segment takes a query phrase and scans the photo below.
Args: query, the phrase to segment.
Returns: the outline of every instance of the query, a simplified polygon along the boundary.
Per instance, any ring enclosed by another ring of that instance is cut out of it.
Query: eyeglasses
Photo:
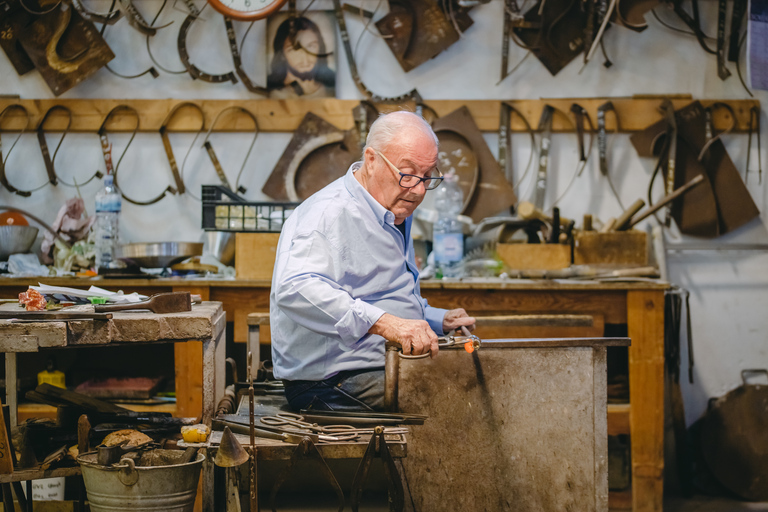
[[[437,167],[435,169],[439,175],[438,177],[420,177],[416,175],[403,173],[393,164],[379,151],[375,150],[378,155],[387,163],[390,168],[400,176],[399,185],[404,188],[413,188],[423,182],[426,190],[432,190],[438,187],[444,179],[441,172]]]

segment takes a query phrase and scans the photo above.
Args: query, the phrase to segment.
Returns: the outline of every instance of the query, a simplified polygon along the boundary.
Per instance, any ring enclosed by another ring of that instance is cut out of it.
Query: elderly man
[[[442,179],[438,168],[438,141],[430,126],[418,115],[408,112],[395,112],[380,117],[372,124],[363,153],[363,160],[352,165],[345,175],[304,201],[285,223],[278,246],[271,295],[272,352],[275,378],[283,379],[288,403],[295,409],[347,410],[352,409],[379,410],[383,409],[385,339],[398,343],[405,354],[429,354],[434,358],[438,352],[438,335],[463,326],[474,328],[475,320],[462,309],[447,310],[430,307],[421,296],[411,237],[411,215],[429,190],[438,187]]]

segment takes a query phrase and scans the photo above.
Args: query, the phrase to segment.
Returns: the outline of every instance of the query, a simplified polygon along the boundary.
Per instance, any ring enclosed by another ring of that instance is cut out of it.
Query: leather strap
[[[727,0],[718,0],[718,15],[717,38],[717,54],[718,75],[721,80],[727,79],[731,74],[726,65],[725,42],[726,19],[727,11]]]
[[[267,88],[255,85],[242,67],[242,62],[234,28],[232,20],[225,16],[224,20],[229,43],[230,50],[232,57],[236,73],[247,89],[252,92],[268,97],[269,91]]]
[[[73,187],[78,187],[87,184],[96,178],[100,178],[104,175],[98,170],[86,181],[79,183],[73,182],[69,183],[57,176],[55,169],[55,162],[56,156],[71,126],[72,120],[72,114],[69,108],[62,105],[55,105],[46,112],[40,121],[37,127],[37,137],[40,149],[44,160],[50,183],[55,186],[60,183],[66,186]],[[68,122],[56,147],[52,157],[50,154],[45,135],[45,123],[53,111],[63,111],[68,116]]]
[[[334,10],[337,20],[345,52],[350,69],[351,75],[359,91],[363,94],[365,98],[375,103],[386,103],[391,104],[411,100],[421,104],[422,99],[417,90],[413,89],[409,93],[395,97],[385,97],[379,96],[370,91],[364,84],[361,79],[354,59],[354,53],[351,44],[344,17],[344,11],[339,0],[333,0]]]
[[[367,479],[370,467],[374,457],[378,454],[383,462],[389,495],[390,509],[395,512],[402,512],[404,508],[404,490],[399,472],[386,442],[383,427],[377,426],[374,430],[367,448],[355,474],[351,490],[351,507],[353,512],[358,512],[363,492],[363,487]]]
[[[177,46],[180,58],[190,76],[194,79],[198,79],[212,83],[220,83],[230,81],[235,85],[238,81],[233,72],[216,75],[209,74],[202,71],[190,62],[189,55],[186,46],[186,40],[189,29],[194,21],[198,18],[201,11],[195,8],[185,19],[182,23],[177,40]]]
[[[540,119],[538,129],[542,132],[539,155],[539,165],[536,180],[535,188],[534,205],[542,211],[544,208],[544,202],[546,190],[548,159],[551,142],[551,138],[553,115],[555,110],[552,106],[547,104],[543,108]]]
[[[165,28],[163,27],[154,27],[149,24],[133,4],[131,0],[120,0],[121,9],[126,16],[130,25],[144,35],[154,36],[156,33],[158,28]]]
[[[660,108],[668,125],[667,132],[667,148],[666,152],[667,168],[667,173],[664,187],[666,195],[673,192],[675,187],[676,159],[677,155],[677,141],[678,133],[677,124],[674,107],[670,100],[665,97]],[[672,205],[671,203],[665,207],[665,215],[664,224],[669,228],[671,221],[671,215]],[[648,205],[651,206],[650,200]]]
[[[112,9],[104,14],[100,13],[96,13],[85,8],[81,1],[82,0],[71,0],[72,5],[83,18],[92,23],[96,23],[104,25],[113,25],[121,18],[122,12],[118,9]]]
[[[737,126],[737,121],[735,113],[731,106],[725,103],[720,102],[716,102],[705,109],[705,128],[706,142],[703,146],[698,156],[698,160],[702,161],[707,154],[710,146],[724,135],[732,131]],[[725,109],[731,114],[732,124],[722,132],[714,136],[714,130],[712,122],[712,113],[719,108]]]
[[[499,143],[498,162],[508,182],[516,189],[520,182],[524,179],[528,172],[532,163],[536,145],[534,131],[525,116],[520,113],[514,106],[506,102],[501,103],[499,130]],[[525,170],[516,184],[514,180],[512,163],[511,124],[513,114],[516,114],[523,122],[530,137],[531,145],[531,151],[529,160]]]
[[[55,158],[62,143],[71,126],[72,120],[72,114],[70,109],[64,106],[57,105],[52,107],[44,114],[37,127],[37,137],[50,183],[54,186],[58,184],[58,179],[55,172],[54,165]],[[48,146],[45,137],[44,125],[50,114],[57,110],[65,112],[68,118],[67,126],[66,126],[54,152],[53,158],[51,158]]]
[[[2,140],[0,137],[0,184],[11,192],[23,197],[28,197],[34,192],[48,185],[47,181],[42,185],[31,190],[22,190],[11,185],[7,178],[5,166],[10,154],[21,137],[27,130],[29,125],[30,117],[29,113],[26,108],[21,105],[13,104],[6,107],[0,114],[0,127],[3,120],[8,113],[14,110],[20,110],[26,118],[25,127],[21,130],[8,150],[6,157],[3,159],[2,150]]]
[[[126,195],[119,185],[118,180],[118,173],[120,164],[140,128],[140,117],[137,111],[132,107],[125,105],[118,105],[109,112],[102,123],[98,131],[101,142],[107,174],[113,174],[115,187],[120,191],[122,197],[127,201],[133,204],[141,206],[150,205],[156,203],[165,197],[166,193],[176,194],[176,190],[169,185],[164,191],[154,198],[146,201],[135,200]],[[112,148],[108,138],[107,125],[109,121],[116,113],[126,113],[134,116],[136,120],[136,124],[130,137],[114,168],[112,166],[111,150]]]
[[[305,461],[312,464],[319,472],[331,485],[337,497],[339,506],[338,511],[342,512],[345,503],[344,494],[340,485],[315,445],[308,437],[304,437],[299,443],[293,453],[288,465],[277,477],[271,492],[270,501],[273,512],[277,512],[276,503],[277,494],[281,486],[288,478],[297,465],[299,461]]]
[[[762,166],[761,149],[760,110],[759,106],[753,105],[750,110],[750,118],[748,135],[747,158],[745,176],[745,183],[747,183],[750,170],[750,158],[753,134],[756,134],[757,141],[758,183],[762,184]]]
[[[219,178],[222,183],[227,189],[241,193],[245,193],[247,189],[239,184],[240,179],[259,133],[259,129],[257,120],[253,113],[243,107],[237,106],[232,106],[223,109],[219,112],[210,127],[207,133],[203,144]],[[213,147],[209,139],[211,134],[222,114],[233,110],[238,111],[249,117],[254,122],[254,135],[237,176],[234,189],[230,184],[228,179],[217,157]]]
[[[168,135],[168,126],[178,111],[183,108],[187,107],[191,107],[195,109],[199,112],[201,119],[201,126],[195,138],[190,146],[190,151],[197,138],[204,128],[205,122],[205,118],[204,113],[201,107],[195,103],[191,102],[183,102],[174,106],[168,114],[162,124],[159,130],[165,152],[173,175],[176,186],[176,190],[178,194],[185,194],[186,188],[183,179],[178,167]]]
[[[703,32],[701,28],[698,4],[698,0],[691,0],[692,4],[692,10],[693,16],[689,15],[682,7],[682,0],[673,0],[673,10],[680,18],[694,33],[701,47],[708,53],[715,55],[717,54],[716,50],[712,50],[706,43],[707,36]]]

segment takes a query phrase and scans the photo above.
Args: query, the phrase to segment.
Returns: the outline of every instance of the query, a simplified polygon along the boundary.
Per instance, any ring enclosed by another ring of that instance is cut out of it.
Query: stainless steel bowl
[[[233,265],[235,257],[235,232],[207,231],[204,238],[204,252],[211,255],[223,264],[229,266]]]
[[[179,242],[161,242],[157,243],[144,243],[124,244],[119,247],[116,257],[121,260],[146,268],[167,268],[174,264],[194,256],[198,256],[202,255],[203,243]]]
[[[39,231],[37,227],[13,225],[0,226],[0,260],[6,260],[12,254],[28,252],[35,240]]]

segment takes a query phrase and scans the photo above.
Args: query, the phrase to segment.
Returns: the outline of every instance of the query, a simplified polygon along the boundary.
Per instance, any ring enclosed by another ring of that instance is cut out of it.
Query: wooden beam
[[[607,404],[608,422],[608,435],[612,436],[624,434],[630,434],[630,404]]]
[[[225,109],[236,106],[246,109],[256,117],[260,132],[291,132],[296,130],[304,116],[309,112],[313,112],[344,131],[353,127],[352,109],[360,102],[356,100],[325,99],[311,100],[188,100],[166,99],[16,99],[0,98],[0,112],[10,105],[21,105],[30,113],[29,120],[18,110],[9,111],[1,126],[0,131],[34,130],[45,112],[55,105],[64,105],[73,113],[71,132],[97,132],[107,114],[117,105],[126,105],[136,109],[140,117],[140,132],[157,132],[168,114],[174,106],[185,101],[193,101],[200,106],[205,114],[205,130],[209,129],[217,115]],[[664,96],[641,96],[643,97],[534,99],[530,100],[503,100],[515,106],[526,118],[532,127],[536,128],[543,106],[548,103],[560,111],[554,116],[553,131],[566,132],[575,130],[572,119],[567,115],[573,102],[586,109],[592,119],[596,120],[597,108],[608,100],[612,101],[619,118],[621,132],[632,132],[641,130],[663,118],[658,110]],[[433,100],[425,102],[440,115],[445,115],[463,106],[467,106],[481,131],[498,132],[499,112],[502,100]],[[217,121],[214,132],[249,132],[254,129],[253,122],[248,116],[235,110],[229,110]],[[732,107],[737,117],[736,131],[748,131],[750,108],[761,104],[756,100],[739,100],[701,99],[705,106],[719,101]],[[169,127],[169,131],[197,132],[202,127],[198,112],[192,108],[180,108]],[[108,131],[133,131],[137,121],[131,114],[117,114],[110,120]],[[67,123],[67,117],[55,111],[46,122],[46,131],[62,131]],[[731,125],[730,115],[721,108],[714,112],[713,122],[716,130],[723,130]],[[689,96],[670,96],[676,108],[680,109],[694,100]],[[512,125],[512,131],[520,132],[525,130],[524,124],[515,115]],[[607,115],[606,126],[609,131],[615,130],[615,116]],[[381,112],[399,109],[399,105],[376,105]],[[416,105],[407,103],[402,106],[413,110]]]

